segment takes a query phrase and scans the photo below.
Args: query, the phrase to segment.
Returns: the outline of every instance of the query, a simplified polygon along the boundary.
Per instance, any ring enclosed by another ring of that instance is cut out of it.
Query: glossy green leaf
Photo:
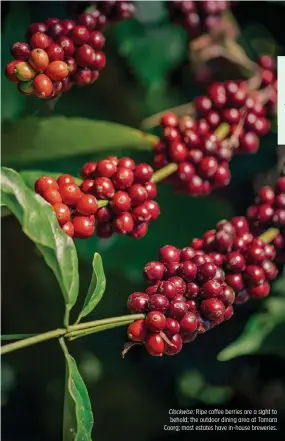
[[[63,441],[92,441],[91,435],[93,426],[93,415],[87,389],[83,380],[78,370],[75,360],[69,353],[63,338],[59,340],[66,360],[66,380],[64,404],[63,438]]]
[[[84,317],[94,310],[96,306],[100,301],[105,291],[106,285],[106,281],[102,261],[101,256],[95,252],[92,265],[93,267],[93,271],[91,281],[82,310],[78,318],[77,323]]]
[[[144,150],[151,150],[152,144],[154,137],[127,126],[109,122],[99,121],[95,121],[83,118],[68,118],[61,116],[49,117],[51,118],[29,117],[14,123],[5,123],[2,128],[2,161],[5,165],[18,164],[29,162],[44,161],[60,158],[67,158],[79,155],[90,154],[109,149],[115,150],[121,148],[130,148]]]
[[[219,361],[226,361],[239,356],[256,353],[275,353],[275,351],[272,342],[275,338],[273,338],[273,334],[276,328],[281,326],[283,329],[285,325],[285,298],[271,298],[266,301],[267,311],[255,314],[250,318],[242,334],[232,343],[220,352],[217,357]]]
[[[64,297],[66,309],[65,320],[65,325],[68,324],[69,313],[76,301],[79,287],[78,262],[75,246],[71,238],[64,234],[59,226],[51,206],[26,186],[21,176],[14,170],[2,167],[1,172],[1,193],[2,203],[6,205],[18,219],[22,226],[24,232],[36,245],[48,265],[54,273],[61,288]]]

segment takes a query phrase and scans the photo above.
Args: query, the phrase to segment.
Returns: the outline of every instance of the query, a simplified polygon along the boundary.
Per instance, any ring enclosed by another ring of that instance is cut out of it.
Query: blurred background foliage
[[[231,321],[198,338],[194,343],[186,345],[179,356],[159,359],[149,356],[140,348],[134,348],[125,359],[120,358],[126,330],[119,328],[82,339],[70,344],[71,353],[75,356],[89,391],[95,418],[94,438],[103,441],[151,441],[184,440],[187,434],[163,432],[163,425],[168,423],[168,408],[192,407],[277,408],[280,416],[279,435],[285,428],[285,364],[284,359],[285,313],[285,282],[282,274],[273,286],[271,298],[262,302],[251,302],[237,309]],[[182,29],[172,26],[167,19],[164,2],[158,1],[137,2],[137,18],[120,24],[107,30],[107,65],[98,82],[86,89],[74,88],[58,101],[51,116],[82,117],[109,121],[139,128],[143,119],[158,111],[187,102],[205,90],[195,82],[187,58],[187,37]],[[142,270],[144,263],[156,257],[159,247],[168,243],[181,247],[214,226],[218,220],[243,213],[254,197],[255,187],[267,179],[267,171],[277,165],[277,135],[273,133],[262,140],[259,152],[251,157],[236,157],[232,163],[233,178],[228,189],[201,200],[174,194],[169,187],[160,184],[159,199],[162,215],[150,228],[149,233],[141,242],[117,236],[105,241],[94,238],[76,242],[80,260],[80,279],[82,294],[86,292],[90,279],[92,258],[95,250],[102,255],[107,281],[107,291],[91,319],[125,314],[128,294],[143,289]],[[4,441],[60,441],[64,376],[64,362],[59,346],[53,341],[5,356],[2,363],[2,436]],[[80,130],[71,143],[67,136],[59,136],[59,146],[51,138],[63,129],[56,121],[45,133],[43,155],[31,160],[26,153],[37,134],[37,126],[32,124],[25,133],[25,137],[9,136],[18,126],[20,118],[46,115],[45,102],[18,94],[16,86],[4,79],[2,70],[2,163],[22,171],[66,172],[77,176],[83,163],[91,158],[97,160],[109,154],[123,155],[129,154],[137,160],[151,162],[150,148],[133,150],[129,141],[122,138],[113,149],[105,146],[104,133],[95,130],[87,136]],[[4,217],[2,221],[2,333],[40,332],[62,326],[63,302],[56,281],[13,217]],[[263,50],[284,55],[285,43],[281,17],[285,18],[284,2],[239,2],[233,12],[242,30],[240,42],[253,59]],[[42,20],[50,16],[66,18],[66,2],[2,2],[2,67],[10,60],[9,49],[13,42],[23,39],[29,23]],[[219,434],[200,433],[200,439],[215,439]],[[56,152],[46,160],[45,149]],[[94,150],[90,144],[90,136],[94,136]],[[220,77],[227,77],[225,70]]]

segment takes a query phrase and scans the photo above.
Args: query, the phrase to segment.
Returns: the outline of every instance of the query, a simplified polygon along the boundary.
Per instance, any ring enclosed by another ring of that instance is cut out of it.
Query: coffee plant
[[[233,18],[239,2],[213,1],[180,1],[158,2],[167,21],[161,41],[149,30],[143,29],[142,2],[119,1],[67,2],[64,19],[47,16],[44,20],[23,25],[21,38],[13,40],[5,70],[9,93],[25,95],[35,103],[36,113],[31,116],[3,124],[3,165],[1,171],[1,205],[3,218],[13,215],[56,279],[62,294],[64,309],[61,327],[41,333],[1,335],[3,362],[8,354],[52,339],[61,349],[66,367],[63,426],[63,441],[91,441],[93,430],[93,414],[87,388],[72,352],[72,341],[114,328],[125,327],[125,337],[118,352],[126,361],[134,355],[161,357],[160,369],[166,370],[168,356],[182,357],[187,343],[193,346],[219,327],[226,333],[234,320],[236,311],[252,304],[249,323],[238,339],[222,349],[217,360],[228,360],[237,356],[257,352],[275,326],[284,325],[284,299],[271,294],[273,284],[282,283],[282,273],[285,260],[285,182],[284,155],[282,151],[278,159],[263,147],[263,141],[274,135],[276,123],[277,89],[276,55],[262,50],[252,56],[241,44],[242,31]],[[147,99],[154,93],[153,103],[148,105],[148,113],[155,113],[142,121],[141,130],[122,124],[77,116],[68,118],[53,114],[69,94],[75,93],[76,100],[88,100],[88,91],[95,87],[99,93],[108,86],[132,123],[134,109],[128,109],[120,90],[120,80],[112,66],[108,69],[110,47],[117,53],[114,41],[119,43],[121,61],[132,79],[136,76]],[[137,260],[147,286],[143,289],[139,284],[133,293],[126,293],[124,314],[87,321],[104,295],[108,270],[107,251],[113,240],[124,244],[116,256],[115,266],[128,272],[130,260]],[[192,76],[195,92],[190,103],[169,102],[165,79],[160,91],[163,96],[161,109],[154,106],[161,63],[166,73],[182,70],[187,52],[178,50],[166,61],[167,45],[179,41],[182,34],[191,66],[186,76]],[[191,231],[187,224],[187,205],[201,211],[203,219],[214,209],[214,205],[204,211],[209,198],[231,199],[233,182],[237,182],[237,195],[243,192],[241,175],[259,175],[252,192],[249,182],[246,203],[238,204],[234,213],[229,211],[202,223],[206,227]],[[92,276],[82,305],[79,293],[86,289],[79,276],[79,258],[87,247],[92,249]],[[163,240],[160,236],[169,217],[171,223],[172,239]],[[180,245],[172,244],[180,225],[186,225]],[[140,254],[140,244],[149,239],[150,253]],[[261,171],[255,168],[261,154],[265,156],[266,167]],[[258,313],[252,313],[260,301],[264,308],[262,324]],[[231,65],[217,71],[215,63],[226,61]],[[71,160],[74,155],[79,157],[75,167]],[[32,320],[28,327],[34,331]],[[135,36],[130,40],[131,29]]]

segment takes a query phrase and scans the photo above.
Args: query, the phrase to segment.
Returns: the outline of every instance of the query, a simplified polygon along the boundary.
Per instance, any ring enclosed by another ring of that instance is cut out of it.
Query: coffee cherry
[[[34,89],[33,82],[32,80],[28,82],[19,82],[17,86],[20,93],[24,94],[25,95],[30,95],[34,94]]]
[[[135,207],[132,211],[132,215],[135,222],[149,222],[151,218],[151,215],[147,208],[145,204],[141,204],[141,205]]]
[[[58,44],[52,44],[46,49],[47,55],[48,53],[49,60],[50,62],[59,61],[63,61],[65,56],[65,54],[63,48]],[[64,38],[66,37],[61,37]]]
[[[84,179],[89,178],[89,179],[93,177],[94,177],[94,173],[96,169],[97,165],[97,163],[95,162],[87,162],[89,163],[85,163],[81,170],[81,175]]]
[[[93,69],[97,70],[95,71],[99,71],[101,70],[105,67],[106,63],[106,58],[103,52],[99,51],[101,52],[96,52],[95,55],[94,60],[92,64]]]
[[[157,334],[152,334],[146,337],[145,346],[148,353],[153,356],[162,356],[165,350],[165,343],[161,336]]]
[[[200,282],[205,282],[212,279],[216,276],[217,268],[214,264],[210,262],[206,262],[198,267],[198,278]]]
[[[152,311],[148,313],[146,317],[146,325],[149,330],[153,332],[159,332],[163,330],[165,328],[166,324],[166,319],[164,315],[161,312],[157,311]]]
[[[84,26],[78,25],[76,25],[71,31],[70,35],[73,41],[76,45],[81,45],[87,43],[90,37],[90,33],[88,29]]]
[[[145,320],[137,320],[135,321],[129,325],[127,332],[128,338],[133,341],[136,342],[142,342],[145,340],[147,333],[145,326]]]
[[[29,63],[22,61],[15,65],[15,76],[21,81],[27,81],[31,80],[35,77],[36,73],[36,72]]]
[[[117,214],[119,214],[125,211],[129,211],[131,207],[131,199],[128,194],[128,193],[122,191],[117,191],[112,199],[111,204],[112,211]]]
[[[127,212],[123,212],[115,217],[113,221],[113,225],[114,231],[118,234],[127,234],[131,232],[133,230],[134,226],[134,222],[133,218],[131,214]]]
[[[70,222],[68,222],[61,226],[62,231],[66,233],[68,236],[73,237],[74,235],[74,227],[72,223],[72,222],[68,221]]]
[[[145,279],[149,282],[153,283],[162,280],[166,270],[166,268],[161,262],[157,262],[153,261],[155,262],[149,262],[144,268],[143,274]]]
[[[183,344],[182,337],[178,334],[173,334],[175,335],[170,335],[169,338],[168,338],[172,345],[170,345],[167,343],[165,343],[165,349],[164,354],[169,355],[174,355],[180,352],[181,352]]]
[[[89,67],[93,66],[96,56],[95,52],[93,48],[87,44],[84,44],[77,48],[75,55],[75,59],[78,65],[82,67],[84,67],[89,66]]]
[[[74,184],[75,182],[75,181],[74,177],[68,174],[64,174],[60,176],[59,177],[57,180],[58,186],[60,187],[64,185],[70,184]]]
[[[229,270],[232,272],[240,273],[240,272],[244,271],[246,264],[245,260],[242,254],[238,252],[232,252],[228,254],[226,258],[226,264]]]
[[[59,188],[57,183],[55,179],[51,177],[47,176],[42,176],[36,181],[35,186],[35,192],[41,195],[48,190],[54,190],[58,191]]]
[[[50,37],[44,33],[42,32],[35,32],[31,37],[29,41],[32,48],[35,49],[35,48],[44,49],[48,48],[48,47],[50,43]]]
[[[266,260],[262,263],[262,267],[266,277],[266,279],[270,281],[275,279],[277,277],[278,273],[278,269],[276,265],[272,262],[268,260]]]
[[[39,32],[40,33],[46,33],[47,29],[47,28],[46,24],[41,22],[36,22],[38,23],[34,23],[29,26],[27,34],[28,36],[32,36],[34,34]]]
[[[169,306],[169,302],[167,298],[164,296],[160,294],[153,294],[150,298],[148,304],[149,310],[152,311],[159,311],[163,313],[164,313],[168,310]]]
[[[90,38],[89,36],[88,44],[92,46],[95,50],[95,51],[99,51],[104,47],[105,43],[105,39],[103,35],[99,32],[98,31],[94,31],[90,33]]]
[[[236,274],[227,274],[225,280],[227,284],[233,288],[235,292],[240,292],[244,288],[244,284],[242,274],[240,273]]]
[[[222,291],[222,287],[220,283],[219,283],[215,280],[210,280],[206,282],[201,286],[201,294],[202,298],[208,298],[219,297]]]
[[[77,200],[76,205],[76,210],[81,214],[86,216],[90,216],[96,213],[98,209],[98,204],[97,200],[95,196],[86,194],[87,195],[82,195],[80,199]]]
[[[150,221],[154,221],[155,220],[159,217],[160,213],[160,209],[158,203],[155,201],[149,200],[144,203],[146,204],[144,204],[151,216]]]
[[[85,216],[75,216],[72,221],[74,229],[74,236],[80,238],[86,238],[92,236],[94,233],[95,228],[94,223],[89,217]]]
[[[153,175],[153,170],[151,166],[147,164],[143,163],[141,163],[137,165],[134,171],[134,177],[136,182],[139,183],[144,184],[149,181],[150,181]]]
[[[129,313],[142,313],[146,312],[148,307],[149,297],[146,293],[140,292],[134,292],[129,296],[127,305]]]
[[[129,233],[129,236],[135,239],[139,239],[143,237],[147,234],[148,230],[148,223],[146,222],[140,222],[135,225],[131,233]]]
[[[139,205],[147,200],[148,196],[147,190],[140,184],[132,184],[128,189],[128,193],[130,197],[131,203],[134,206]]]
[[[19,83],[20,80],[16,77],[16,66],[22,61],[20,60],[14,60],[6,65],[5,72],[5,74],[9,81],[16,83]]]
[[[169,335],[171,335],[178,334],[180,330],[180,325],[178,321],[172,318],[166,318],[166,323],[164,327],[164,332],[165,332]]]
[[[90,30],[90,31],[94,29],[96,24],[95,18],[90,14],[86,13],[82,13],[78,18],[78,23],[83,26]]]
[[[197,266],[193,263],[189,261],[187,261],[182,263],[181,262],[179,269],[179,274],[186,282],[190,282],[195,280],[197,273]]]
[[[171,301],[169,305],[168,312],[169,317],[176,318],[174,319],[180,320],[186,314],[187,310],[187,306],[185,301],[180,300],[176,298],[172,301]]]
[[[47,67],[49,64],[49,58],[47,53],[42,49],[38,49],[38,48],[32,50],[29,55],[29,63],[35,70],[39,72],[43,72]]]
[[[262,284],[265,280],[265,274],[263,270],[260,266],[254,265],[248,265],[245,270],[245,272],[244,274],[247,281],[252,285],[257,285]]]
[[[182,262],[190,260],[196,255],[195,250],[191,247],[186,247],[182,249],[180,255],[180,261]]]
[[[30,47],[27,43],[21,42],[17,42],[12,46],[11,51],[12,56],[17,60],[24,61],[25,61],[28,59],[30,52]]]
[[[187,312],[184,316],[180,321],[180,327],[181,333],[186,333],[186,334],[195,332],[196,331],[198,323],[197,318],[195,314],[191,312]]]
[[[75,51],[75,47],[73,41],[69,37],[65,36],[62,36],[58,38],[56,42],[61,48],[65,57],[72,57]],[[58,59],[62,59],[60,58],[55,58]]]
[[[53,205],[53,209],[56,215],[58,221],[60,225],[64,225],[68,222],[70,221],[71,214],[69,209],[67,205],[60,203],[56,203]]]
[[[101,177],[94,179],[94,192],[95,196],[99,199],[112,199],[115,193],[115,188],[111,180],[107,178]]]
[[[265,283],[255,286],[248,287],[248,292],[249,296],[255,299],[259,299],[267,296],[270,292],[270,287],[269,283],[265,282]]]
[[[77,70],[77,65],[75,59],[71,57],[67,57],[66,59],[65,57],[65,63],[66,63],[68,67],[69,73],[71,75],[75,74],[75,73]],[[70,77],[65,77],[63,81],[67,79]]]
[[[177,262],[181,261],[180,260],[180,250],[175,247],[170,245],[166,245],[159,250],[159,260],[164,263]]]
[[[67,77],[69,73],[69,70],[67,64],[62,61],[58,60],[50,63],[47,68],[46,67],[45,73],[51,80],[56,81],[60,81]]]
[[[50,97],[53,91],[53,85],[50,79],[47,75],[43,74],[38,74],[40,75],[37,75],[33,82],[33,85],[35,92],[36,95],[41,98],[46,98]]]
[[[174,299],[177,295],[177,291],[175,285],[171,282],[167,280],[168,281],[164,281],[160,282],[157,289],[158,293],[160,293],[167,297],[170,301]]]
[[[233,289],[229,286],[225,284],[223,285],[222,286],[222,291],[218,298],[227,306],[233,304],[235,300],[235,293]]]
[[[98,176],[105,177],[109,178],[113,176],[116,171],[117,167],[109,160],[105,159],[98,162],[96,170],[96,173]]]
[[[134,176],[133,172],[129,169],[122,167],[118,167],[112,178],[113,182],[117,189],[121,189],[122,190],[126,189],[131,186],[134,180]]]
[[[82,197],[82,193],[79,187],[75,184],[66,184],[68,185],[63,185],[60,189],[60,191],[62,198],[64,204],[69,205],[76,205],[77,201]],[[78,216],[81,218],[84,216]]]
[[[222,318],[223,318],[223,316],[225,311],[225,307],[223,303],[219,300],[214,298],[209,298],[207,299],[202,301],[201,304],[201,310],[204,317],[209,320],[214,322]]]
[[[52,205],[63,202],[62,201],[62,198],[60,194],[57,190],[53,190],[49,189],[50,190],[46,190],[42,195],[42,196],[46,201]]]

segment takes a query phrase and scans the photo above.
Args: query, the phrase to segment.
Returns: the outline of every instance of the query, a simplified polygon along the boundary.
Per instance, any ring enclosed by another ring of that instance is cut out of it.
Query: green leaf
[[[79,283],[77,254],[73,240],[64,233],[59,226],[51,206],[42,198],[31,190],[27,188],[21,176],[14,170],[3,167],[1,169],[1,191],[2,203],[6,205],[18,219],[22,226],[24,232],[36,245],[48,265],[54,273],[59,283],[64,297],[66,310],[65,317],[65,325],[68,325],[69,312],[75,303],[78,295]]]
[[[285,323],[285,304],[284,297],[278,298],[269,298],[266,303],[267,311],[255,314],[250,318],[242,334],[231,344],[220,352],[217,357],[219,361],[226,361],[239,356],[256,353],[276,353],[273,347],[276,336],[275,329],[278,327],[284,327]]]
[[[63,338],[59,340],[66,360],[66,380],[64,404],[63,440],[64,441],[92,441],[91,437],[93,425],[93,415],[87,389],[83,380],[78,370],[75,360],[69,353]]]
[[[106,281],[102,261],[101,256],[95,252],[92,265],[93,267],[93,272],[90,284],[85,300],[82,310],[80,313],[76,323],[77,323],[84,317],[94,310],[94,309],[100,301],[105,291],[106,285]]]
[[[61,116],[49,117],[51,118],[29,117],[14,123],[5,123],[2,128],[2,163],[9,166],[28,162],[45,161],[58,158],[69,158],[78,155],[91,154],[99,151],[111,149],[130,148],[141,150],[151,150],[153,141],[157,138],[133,128],[119,124],[101,121],[95,121],[83,118],[68,118]]]

